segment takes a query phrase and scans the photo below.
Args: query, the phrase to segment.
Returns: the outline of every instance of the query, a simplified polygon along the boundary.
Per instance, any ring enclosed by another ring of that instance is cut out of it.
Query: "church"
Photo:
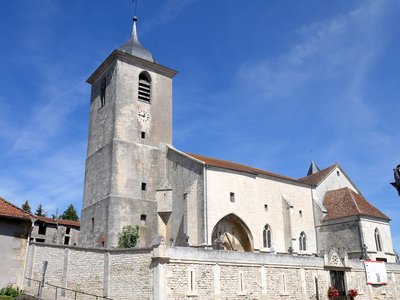
[[[229,161],[181,151],[172,145],[172,89],[173,79],[177,72],[158,63],[149,51],[140,44],[136,26],[138,19],[134,18],[132,33],[128,41],[112,52],[87,80],[91,86],[90,115],[80,239],[79,247],[116,248],[123,226],[138,225],[140,229],[140,247],[150,247],[163,241],[166,245],[247,252],[262,252],[303,256],[322,256],[333,248],[346,253],[349,258],[377,260],[395,262],[389,222],[390,218],[368,202],[340,165],[336,164],[321,169],[313,162],[303,178],[293,178]]]

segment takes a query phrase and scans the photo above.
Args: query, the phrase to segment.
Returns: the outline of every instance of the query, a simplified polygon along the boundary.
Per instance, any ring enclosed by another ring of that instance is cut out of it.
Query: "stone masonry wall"
[[[46,279],[48,283],[115,299],[243,299],[277,300],[281,299],[304,300],[314,299],[327,300],[327,291],[330,284],[330,269],[324,263],[324,258],[320,257],[283,255],[266,253],[246,253],[199,249],[187,247],[167,247],[163,245],[153,248],[140,248],[127,250],[107,249],[89,249],[34,243],[30,245],[26,272],[26,276],[37,280],[40,279],[43,259],[49,262]],[[345,289],[356,288],[360,293],[356,300],[387,300],[399,299],[400,279],[400,264],[386,264],[388,280],[387,285],[375,286],[367,285],[363,261],[350,260],[345,272]],[[73,294],[67,291],[66,296],[73,299]],[[55,291],[46,285],[47,292]],[[80,295],[77,299],[90,299]]]

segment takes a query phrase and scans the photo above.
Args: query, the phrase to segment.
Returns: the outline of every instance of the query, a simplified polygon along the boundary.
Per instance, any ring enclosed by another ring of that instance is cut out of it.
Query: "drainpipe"
[[[204,221],[205,231],[204,229],[205,235],[205,242],[207,248],[209,244],[208,239],[208,212],[207,193],[207,166],[208,165],[204,164],[203,176],[204,192]]]
[[[25,283],[25,276],[27,263],[28,257],[29,247],[32,230],[33,230],[36,219],[32,219],[34,218],[30,219],[31,223],[31,227],[28,234],[27,238],[25,255],[24,264],[22,270],[22,276],[20,284],[21,289],[24,289]]]
[[[312,209],[313,215],[314,229],[315,233],[316,249],[317,254],[318,256],[320,252],[319,245],[317,230],[316,224],[315,213],[315,207],[314,202],[318,200],[315,200],[314,198],[313,191],[313,187],[310,187],[311,196],[312,202]],[[320,223],[319,225],[321,225]],[[320,229],[320,226],[319,227]]]

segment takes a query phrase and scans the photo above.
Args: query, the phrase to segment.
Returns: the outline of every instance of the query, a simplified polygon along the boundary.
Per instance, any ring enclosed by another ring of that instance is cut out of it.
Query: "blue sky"
[[[400,162],[399,102],[400,90],[400,18],[400,2],[392,0],[356,1],[341,0],[331,1],[308,0],[299,2],[287,0],[220,1],[202,0],[138,0],[139,38],[160,64],[179,71],[174,80],[174,146],[182,150],[239,162],[297,178],[304,176],[312,158],[322,169],[338,161],[367,199],[392,218],[392,232],[395,248],[400,249],[400,198],[389,184],[393,179],[392,168]],[[3,3],[0,15],[0,123],[1,153],[0,196],[20,206],[27,198],[34,209],[41,202],[49,214],[63,211],[70,202],[81,209],[87,133],[90,87],[84,82],[108,54],[129,38],[133,9],[130,1],[80,0],[16,0]]]

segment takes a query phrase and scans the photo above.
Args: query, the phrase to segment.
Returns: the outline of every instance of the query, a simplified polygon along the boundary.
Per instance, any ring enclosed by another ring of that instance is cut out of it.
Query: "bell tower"
[[[87,247],[117,247],[119,233],[125,225],[138,225],[140,229],[140,246],[150,246],[157,235],[157,213],[156,188],[165,177],[166,144],[172,144],[172,78],[178,73],[157,63],[149,51],[140,44],[136,28],[137,18],[134,16],[132,34],[126,43],[112,52],[90,77],[87,81],[91,86],[90,115],[81,227],[80,245]]]

